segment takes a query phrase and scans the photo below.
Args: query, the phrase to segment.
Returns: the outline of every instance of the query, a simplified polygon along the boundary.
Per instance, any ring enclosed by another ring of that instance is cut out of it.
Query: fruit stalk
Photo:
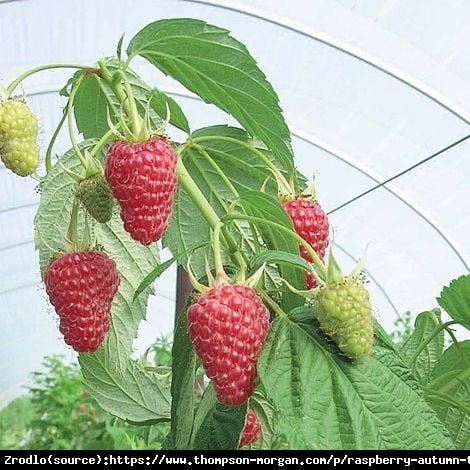
[[[67,105],[67,120],[69,137],[73,148],[82,165],[86,170],[87,166],[86,161],[81,152],[80,148],[79,148],[75,138],[73,126],[73,103],[77,92],[79,88],[84,76],[82,74],[72,87]]]
[[[65,109],[61,118],[56,128],[53,133],[50,141],[47,148],[45,156],[45,161],[46,175],[52,170],[52,151],[55,143],[62,127],[64,123],[67,118],[67,113],[68,115],[67,109]]]
[[[179,184],[188,194],[210,226],[213,230],[220,223],[220,219],[199,188],[185,167],[181,157],[177,159],[176,168],[176,172]],[[237,245],[226,229],[223,226],[221,235],[223,244],[228,248],[230,254],[240,263],[240,254]]]
[[[85,70],[90,68],[84,65],[76,64],[69,64],[65,63],[63,64],[49,64],[32,68],[25,72],[19,76],[7,87],[6,92],[7,96],[10,96],[17,87],[23,80],[36,73],[47,70],[59,69],[63,68],[72,69],[78,69]]]

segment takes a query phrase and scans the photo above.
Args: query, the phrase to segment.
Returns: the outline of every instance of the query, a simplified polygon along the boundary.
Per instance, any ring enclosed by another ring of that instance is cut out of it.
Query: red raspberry
[[[261,432],[261,425],[256,415],[252,409],[248,409],[245,420],[245,424],[242,433],[239,446],[240,448],[246,445],[250,445],[258,440]]]
[[[132,143],[124,141],[118,141],[113,143],[108,150],[105,165],[105,175],[114,197],[118,200],[121,208],[121,216],[125,229],[133,239],[145,245],[159,240],[167,227],[171,216],[174,196],[177,180],[175,169],[177,156],[169,141],[162,137],[155,137],[145,142],[139,143]]]
[[[267,336],[269,325],[269,311],[255,292],[251,287],[239,285],[226,285],[221,287],[214,287],[199,297],[190,307],[187,314],[190,337],[201,360],[208,377],[212,380],[219,402],[225,405],[240,405],[247,401],[252,394],[256,375],[256,364],[259,354]]]
[[[93,352],[98,349],[110,327],[110,310],[113,299],[118,289],[120,281],[115,262],[105,254],[99,251],[84,251],[67,253],[52,261],[47,267],[44,280],[48,296],[60,319],[60,324],[59,328],[64,337],[65,342],[78,352]]]
[[[314,201],[304,198],[298,198],[286,202],[282,204],[291,219],[297,234],[310,244],[317,254],[322,261],[329,243],[329,222],[327,216],[320,206]],[[312,274],[306,273],[306,280],[307,290],[316,287],[316,281]],[[312,258],[309,256],[304,247],[300,246],[300,254],[307,262],[312,262]]]

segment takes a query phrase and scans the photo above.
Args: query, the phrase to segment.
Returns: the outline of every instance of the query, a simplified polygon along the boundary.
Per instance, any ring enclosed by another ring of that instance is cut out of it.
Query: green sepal
[[[344,279],[344,275],[342,271],[333,254],[332,248],[330,246],[329,252],[326,281],[328,284],[342,281]]]

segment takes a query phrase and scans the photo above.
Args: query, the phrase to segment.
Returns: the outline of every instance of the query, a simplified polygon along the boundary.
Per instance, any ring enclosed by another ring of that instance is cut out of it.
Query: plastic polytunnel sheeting
[[[165,17],[196,17],[226,28],[247,45],[278,92],[291,131],[299,169],[309,176],[316,175],[323,207],[329,212],[341,263],[351,269],[368,243],[367,266],[376,316],[390,330],[397,315],[409,310],[415,313],[435,306],[435,298],[444,284],[468,270],[470,250],[468,240],[470,229],[470,141],[463,141],[388,184],[336,210],[346,202],[470,134],[470,3],[461,1],[351,0],[234,1],[92,0],[0,1],[0,77],[6,83],[28,67],[51,62],[73,62],[92,63],[96,58],[112,54],[122,32],[128,39],[148,22]],[[57,332],[55,316],[46,301],[40,280],[32,238],[32,221],[38,199],[33,180],[21,180],[2,168],[0,172],[0,326],[4,336],[0,348],[0,403],[14,397],[45,354],[65,350]],[[65,71],[39,74],[25,83],[30,103],[40,117],[43,144],[57,122],[64,102],[55,93],[67,80]],[[193,129],[208,124],[233,121],[214,107],[205,105],[175,82],[163,76],[142,61],[135,65],[143,77],[178,100],[188,114]],[[148,319],[135,346],[142,351],[158,334],[171,332],[174,303],[174,270],[159,281],[148,311]],[[65,139],[58,146],[65,150]]]

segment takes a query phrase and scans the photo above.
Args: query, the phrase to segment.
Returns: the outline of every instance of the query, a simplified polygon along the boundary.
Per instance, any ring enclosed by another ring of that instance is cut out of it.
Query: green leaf
[[[361,362],[355,363],[345,359],[326,346],[309,308],[299,308],[287,317],[278,317],[273,321],[269,336],[258,362],[258,374],[264,385],[268,397],[279,411],[280,432],[286,436],[290,448],[319,449],[438,449],[452,448],[452,442],[446,437],[443,425],[421,396],[417,386],[408,369],[393,351],[376,344],[372,356]]]
[[[249,270],[255,270],[260,267],[264,264],[287,264],[298,268],[305,272],[305,271],[310,272],[311,270],[310,264],[302,258],[298,254],[288,253],[280,251],[272,250],[266,250],[258,253],[250,259],[249,266]]]
[[[277,189],[270,172],[263,161],[255,154],[247,150],[242,143],[250,143],[256,147],[257,143],[250,139],[246,132],[241,129],[222,125],[201,129],[193,133],[190,137],[210,136],[221,137],[230,137],[237,140],[241,143],[213,140],[205,142],[197,148],[191,147],[183,153],[183,161],[188,171],[197,183],[200,189],[219,217],[223,217],[227,212],[231,203],[238,198],[239,193],[250,189],[261,188],[267,180],[266,193],[276,195]],[[189,252],[190,248],[196,244],[203,243],[210,239],[210,228],[189,196],[180,186],[176,192],[172,220],[164,238],[164,242],[169,248],[173,254]],[[254,254],[255,245],[248,227],[246,223],[235,223],[232,231],[242,247],[247,253]],[[195,253],[191,258],[191,268],[198,278],[204,276],[204,253]],[[188,260],[187,256],[182,256],[179,261],[185,266]],[[210,161],[201,153],[200,148],[209,155]]]
[[[412,334],[404,344],[401,351],[404,361],[411,368],[419,382],[425,384],[430,381],[432,370],[442,355],[444,348],[444,330],[441,330],[432,340],[428,342],[425,348],[416,357],[416,354],[421,345],[428,341],[429,337],[440,323],[440,309],[434,309],[433,311],[425,312],[418,315],[415,321],[414,329]]]
[[[280,167],[290,173],[293,169],[293,157],[290,142],[290,134],[281,112],[276,94],[271,86],[244,45],[233,38],[228,31],[206,23],[200,20],[179,18],[162,20],[151,23],[138,32],[131,41],[127,50],[129,57],[140,55],[166,74],[177,80],[208,103],[214,104],[231,115],[252,135],[261,139],[276,157]]]
[[[186,316],[186,307],[183,312],[179,315],[174,335],[174,340],[172,352],[173,363],[172,366],[172,378],[171,391],[172,397],[171,420],[171,430],[173,442],[176,449],[187,449],[191,448],[191,437],[193,426],[194,416],[195,396],[196,374],[195,376],[197,358],[192,344],[188,336]]]
[[[175,256],[164,262],[160,264],[147,275],[143,280],[135,292],[133,299],[133,301],[146,289],[152,285],[155,280],[159,277],[179,258],[187,255],[197,249],[201,248],[210,244],[210,242],[208,241],[203,243],[200,243],[190,248],[187,252],[179,253]]]
[[[169,391],[160,385],[156,376],[147,374],[133,361],[128,361],[126,368],[122,374],[115,374],[108,368],[106,355],[103,350],[93,354],[79,354],[79,360],[86,385],[91,391],[101,407],[115,416],[133,423],[150,424],[169,419],[170,413],[170,404]]]
[[[141,293],[146,289],[152,285],[155,280],[159,277],[176,261],[176,257],[173,257],[160,264],[149,273],[143,280],[139,286],[136,290],[133,297],[133,303]]]
[[[468,329],[470,330],[470,275],[465,275],[453,280],[448,287],[444,287],[438,299],[437,300],[440,306],[445,309],[452,319],[460,323]]]
[[[83,78],[77,91],[74,102],[74,113],[78,130],[86,139],[91,138],[98,138],[105,134],[109,129],[106,110],[109,105],[107,100],[107,96],[112,99],[111,90],[95,74],[90,74]],[[113,100],[117,108],[117,100]],[[104,89],[99,86],[101,82]],[[111,108],[109,113],[112,114]]]
[[[191,448],[194,448],[194,440],[200,429],[207,415],[215,408],[217,401],[215,391],[211,381],[207,386],[204,391],[201,399],[197,407],[196,412],[194,416],[194,421],[192,430],[191,443]]]
[[[397,353],[398,355],[398,351],[397,346],[393,341],[390,336],[383,328],[379,322],[375,319],[374,320],[374,334],[376,338],[380,341],[380,345],[389,349]]]
[[[249,408],[253,410],[259,421],[261,426],[261,434],[258,440],[249,446],[250,449],[272,449],[274,444],[274,440],[276,436],[276,430],[278,426],[277,419],[277,414],[271,402],[267,398],[264,391],[261,393],[262,386],[258,385],[257,388],[249,401]]]
[[[39,206],[34,220],[35,232],[35,245],[39,253],[40,271],[42,275],[53,254],[49,248],[52,248],[55,253],[62,251],[64,247],[64,236],[67,232],[73,200],[75,184],[67,174],[62,169],[57,163],[41,185],[41,197]],[[68,168],[76,172],[82,167],[71,148],[61,159],[61,163]],[[79,144],[80,149],[92,146],[96,141],[94,140],[88,140]]]
[[[120,288],[113,302],[111,313],[112,317],[112,325],[104,345],[109,361],[109,367],[116,367],[118,371],[123,370],[127,363],[132,350],[132,343],[137,334],[139,323],[146,318],[146,311],[148,296],[153,291],[149,288],[133,303],[134,293],[141,282],[159,262],[156,245],[146,247],[133,241],[124,229],[120,217],[116,214],[108,224],[98,224],[95,230],[99,241],[109,255],[117,264],[121,280]]]
[[[217,402],[206,416],[194,439],[194,449],[201,450],[224,450],[237,449],[241,433],[244,425],[247,407],[247,405],[226,407]]]
[[[116,55],[119,61],[121,61],[122,53],[122,48],[124,37],[125,35],[123,34],[120,38],[117,45],[116,51]]]
[[[428,398],[438,415],[449,431],[456,447],[460,449],[470,449],[470,340],[451,345],[444,353],[432,372],[432,381],[426,389]]]
[[[298,245],[294,235],[293,228],[291,220],[277,199],[259,191],[247,191],[241,195],[239,202],[246,214],[255,217],[278,224],[291,230],[292,235],[267,223],[262,223],[256,224],[268,249],[298,255]],[[288,280],[290,284],[299,289],[305,289],[305,281],[304,274],[290,264],[280,264],[280,273],[282,278]],[[304,303],[304,300],[299,296],[292,293],[283,286],[279,289],[283,291],[282,306],[285,310],[290,310]]]
[[[119,101],[107,83],[95,74],[90,74],[84,77],[76,94],[74,102],[74,113],[78,130],[86,139],[102,137],[109,129],[107,117],[107,108],[111,117],[121,114]],[[136,74],[128,68],[125,73],[128,79],[134,95],[139,113],[142,117],[145,115],[147,104],[153,95],[154,89],[138,78]],[[152,130],[162,130],[163,121],[158,114],[158,107],[153,105],[153,99],[150,103],[150,109],[149,117]],[[106,59],[105,62],[111,73],[117,70],[118,62],[114,59]]]
[[[169,123],[188,134],[190,133],[190,129],[188,121],[180,106],[175,100],[159,90],[154,89],[152,95],[152,102],[151,100],[152,107],[163,120],[167,120],[167,113],[169,109]]]

